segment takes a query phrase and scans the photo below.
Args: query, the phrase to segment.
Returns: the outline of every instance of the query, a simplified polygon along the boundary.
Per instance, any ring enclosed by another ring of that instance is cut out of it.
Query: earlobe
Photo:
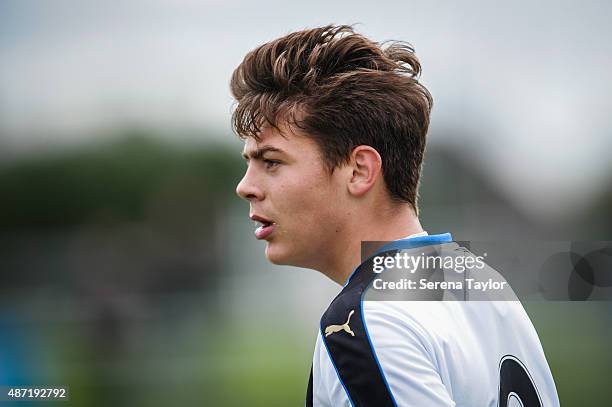
[[[364,195],[373,188],[381,173],[382,169],[382,160],[377,150],[370,146],[361,145],[352,150],[350,164],[352,167],[352,174],[348,184],[349,193],[354,196],[359,197]]]

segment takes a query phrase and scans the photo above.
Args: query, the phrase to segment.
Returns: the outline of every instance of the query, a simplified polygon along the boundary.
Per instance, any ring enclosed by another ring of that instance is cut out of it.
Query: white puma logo
[[[352,315],[354,312],[354,310],[351,310],[348,316],[347,322],[341,325],[331,325],[325,328],[325,335],[326,337],[336,332],[342,331],[343,330],[350,334],[351,336],[355,336],[354,332],[350,329],[349,324],[350,319]]]

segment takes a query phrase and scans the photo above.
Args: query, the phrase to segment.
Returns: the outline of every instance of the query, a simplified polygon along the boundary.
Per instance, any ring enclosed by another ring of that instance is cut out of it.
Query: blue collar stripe
[[[445,233],[443,234],[420,236],[397,240],[389,243],[380,248],[375,254],[376,255],[388,251],[395,250],[410,249],[418,247],[425,246],[442,243],[447,243],[452,242],[452,237],[450,233]]]

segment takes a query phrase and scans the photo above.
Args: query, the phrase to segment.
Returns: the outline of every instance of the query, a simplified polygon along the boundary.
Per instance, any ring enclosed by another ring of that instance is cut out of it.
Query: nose
[[[264,196],[262,189],[257,184],[254,179],[253,175],[250,168],[247,168],[245,174],[241,180],[238,184],[236,188],[236,194],[242,198],[248,201],[257,200],[262,200]]]

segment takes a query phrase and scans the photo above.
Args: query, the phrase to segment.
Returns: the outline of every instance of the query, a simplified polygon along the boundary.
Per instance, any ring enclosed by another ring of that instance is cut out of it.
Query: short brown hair
[[[355,32],[351,26],[342,25],[328,26],[295,32],[260,46],[247,54],[232,76],[231,90],[238,103],[232,115],[233,128],[241,138],[252,137],[259,140],[258,134],[265,123],[276,127],[279,120],[284,120],[302,130],[316,141],[322,152],[323,160],[330,170],[347,162],[353,149],[360,145],[368,145],[376,149],[381,156],[384,181],[393,201],[408,203],[418,212],[417,205],[418,187],[432,102],[432,97],[426,88],[418,82],[421,66],[410,44],[402,42],[378,44]]]

